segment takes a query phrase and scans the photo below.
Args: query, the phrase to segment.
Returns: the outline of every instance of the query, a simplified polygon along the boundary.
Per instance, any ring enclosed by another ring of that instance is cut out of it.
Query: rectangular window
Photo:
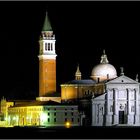
[[[45,43],[45,50],[47,50],[47,43]]]
[[[65,118],[65,123],[67,120],[67,118]]]
[[[74,122],[74,118],[71,118],[71,121]]]
[[[53,44],[51,42],[51,52],[53,49]]]
[[[54,122],[56,122],[56,118],[54,118]]]
[[[56,112],[55,111],[54,116],[56,116]]]
[[[73,116],[73,112],[71,112],[72,117]]]
[[[50,113],[48,113],[48,116],[50,116]]]
[[[50,50],[50,43],[48,43],[48,50]]]
[[[48,122],[50,122],[50,118],[48,118]]]
[[[67,112],[65,112],[65,116],[67,116]]]
[[[113,105],[111,105],[110,108],[110,112],[113,112]],[[103,111],[103,106],[101,109],[102,113]]]
[[[79,117],[77,121],[79,122],[79,120],[80,122]]]
[[[135,112],[135,107],[133,105],[131,108],[131,112]]]

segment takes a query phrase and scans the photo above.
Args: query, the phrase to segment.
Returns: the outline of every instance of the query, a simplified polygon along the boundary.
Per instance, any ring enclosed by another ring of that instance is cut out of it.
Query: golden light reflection
[[[66,122],[65,125],[66,128],[70,128],[71,127],[71,123],[70,122]]]

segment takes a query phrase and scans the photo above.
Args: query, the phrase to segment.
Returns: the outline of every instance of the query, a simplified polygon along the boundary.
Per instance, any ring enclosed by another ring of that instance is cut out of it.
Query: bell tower
[[[48,16],[47,12],[46,11],[46,15],[43,27],[40,38],[39,43],[40,46],[39,51],[39,84],[39,97],[43,97],[47,96],[48,93],[51,93],[56,92],[56,55],[57,57],[55,50],[55,34],[54,36],[53,32]]]

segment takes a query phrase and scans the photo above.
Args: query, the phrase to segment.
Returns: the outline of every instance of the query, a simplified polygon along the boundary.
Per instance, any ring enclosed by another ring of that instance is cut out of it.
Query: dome
[[[115,68],[113,68],[115,67],[110,64],[100,64],[96,66],[95,66],[92,71],[91,78],[92,76],[93,80],[98,80],[98,77],[100,81],[107,80],[108,79],[112,79],[117,77],[117,73]]]
[[[107,55],[105,54],[105,50],[104,53],[101,57],[101,59],[100,64],[96,65],[93,69],[91,75],[91,77],[92,79],[98,81],[96,80],[103,81],[108,79],[112,79],[117,77],[117,73],[115,67],[113,65],[109,64],[109,61],[107,59]]]

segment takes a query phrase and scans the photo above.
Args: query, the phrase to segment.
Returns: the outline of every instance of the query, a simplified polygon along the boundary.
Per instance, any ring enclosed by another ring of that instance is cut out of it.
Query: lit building
[[[84,111],[85,115],[84,120],[82,125],[101,126],[123,125],[139,126],[140,124],[140,88],[137,75],[136,81],[124,75],[123,68],[121,68],[121,72],[120,76],[117,76],[117,74],[116,70],[114,66],[110,64],[105,53],[105,51],[103,51],[103,56],[102,54],[100,64],[97,65],[92,69],[91,76],[92,79],[88,80],[86,79],[82,80],[80,76],[80,78],[74,78],[76,79],[61,85],[61,95],[62,101],[66,101],[69,100],[69,101],[78,99],[80,108]],[[81,73],[78,66],[75,76],[78,73],[81,77]]]
[[[28,104],[23,105],[16,105],[12,107],[9,108],[8,113],[8,125],[11,126],[43,126],[47,127],[56,126],[61,126],[65,127],[65,125],[68,121],[71,125],[72,126],[78,126],[80,123],[80,117],[78,111],[78,106],[76,105],[71,105],[61,104],[56,102],[50,101],[35,101]]]
[[[122,68],[121,71],[121,75],[117,77],[117,72],[114,66],[110,64],[104,50],[101,59],[100,64],[96,65],[92,70],[91,75],[89,79],[82,79],[82,74],[78,65],[77,69],[75,73],[75,79],[65,83],[61,84],[61,95],[59,96],[56,90],[56,64],[55,39],[51,25],[47,13],[42,31],[39,42],[40,46],[39,55],[39,96],[34,100],[7,101],[4,97],[1,101],[0,111],[0,126],[6,126],[4,127],[15,126],[43,126],[48,127],[55,126],[64,126],[68,128],[71,126],[79,126],[83,125],[98,126],[109,126],[122,124],[127,125],[140,125],[140,88],[137,75],[136,80],[133,80],[124,75]]]
[[[105,125],[106,126],[117,125],[121,124],[139,126],[140,124],[140,89],[139,84],[138,82],[127,77],[122,72],[120,76],[112,80],[105,82],[105,91],[102,95],[95,97],[93,95],[92,104],[92,126],[101,126]]]
[[[91,97],[95,94],[99,94],[103,93],[104,87],[105,86],[101,83],[97,83],[95,80],[89,79],[82,79],[81,77],[82,75],[79,69],[79,65],[77,68],[77,70],[75,74],[75,80],[70,81],[64,84],[61,84],[61,97],[62,101],[73,100],[81,99],[89,97]]]
[[[39,97],[36,97],[36,100],[30,100],[26,101],[22,100],[19,101],[15,100],[7,101],[4,97],[1,101],[1,112],[0,116],[1,120],[0,122],[0,126],[8,127],[17,126],[46,126],[44,127],[61,126],[66,127],[77,126],[81,125],[80,114],[78,110],[78,105],[74,104],[61,103],[61,99],[60,95],[56,92],[56,56],[57,56],[55,52],[55,37],[53,33],[52,29],[47,13],[46,14],[44,25],[41,34],[39,43],[40,45],[39,56]]]
[[[39,96],[41,97],[45,96],[49,93],[57,92],[56,91],[56,61],[55,44],[55,37],[53,33],[51,25],[47,15],[47,13],[46,12],[46,16],[44,24],[41,35],[39,43],[40,43],[40,47],[39,58]]]
[[[140,87],[138,81],[138,77],[136,77],[136,80],[133,80],[124,75],[123,68],[121,68],[121,73],[119,77],[117,77],[117,74],[115,69],[108,61],[105,52],[101,58],[101,64],[98,65],[93,68],[92,73],[92,78],[100,83],[101,82],[104,86],[104,92],[100,95],[96,95],[92,97],[92,126],[104,126],[121,125],[119,124],[128,125],[140,125],[140,112],[139,114],[140,108]]]
[[[46,12],[46,14],[45,21],[43,27],[40,38],[39,42],[40,46],[39,54],[38,58],[39,56],[39,97],[37,97],[37,100],[46,101],[52,100],[54,101],[61,102],[61,98],[60,97],[55,95],[56,93],[56,55],[57,57],[55,50],[55,34],[54,36],[53,32],[48,16]]]

